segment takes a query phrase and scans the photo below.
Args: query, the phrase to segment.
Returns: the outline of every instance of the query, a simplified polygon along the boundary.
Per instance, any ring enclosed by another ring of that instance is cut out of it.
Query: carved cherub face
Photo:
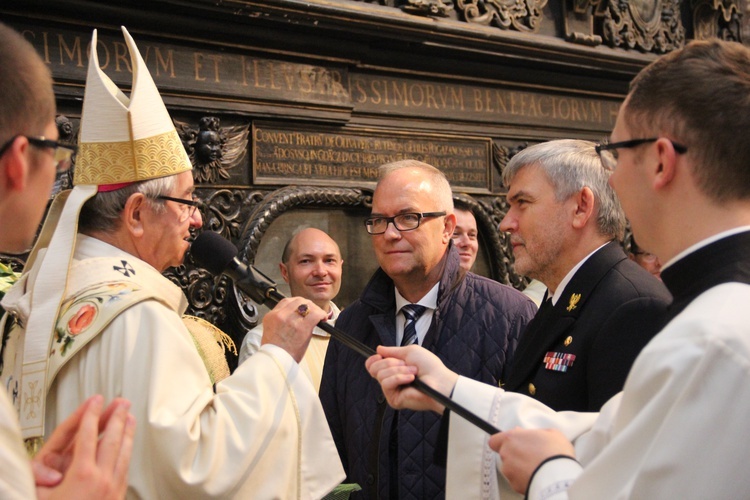
[[[195,146],[195,152],[198,159],[203,163],[210,163],[218,160],[222,158],[221,141],[218,132],[211,130],[201,130],[197,136]]]

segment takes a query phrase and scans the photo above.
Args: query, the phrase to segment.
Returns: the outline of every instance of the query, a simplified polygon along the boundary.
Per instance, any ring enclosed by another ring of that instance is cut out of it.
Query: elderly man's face
[[[389,223],[385,233],[371,236],[377,259],[382,269],[395,281],[412,277],[422,280],[436,272],[445,252],[453,231],[454,224],[451,216],[423,218],[418,229],[406,231],[398,231],[393,224]],[[394,171],[380,182],[373,196],[372,216],[381,216],[390,217],[400,214],[412,212],[422,213],[443,211],[447,208],[440,206],[432,184],[426,180],[424,172],[407,168]]]
[[[453,241],[459,252],[461,268],[468,272],[471,269],[477,257],[478,249],[478,233],[476,220],[472,212],[467,210],[455,209],[455,214],[457,221],[452,237]]]
[[[165,201],[166,212],[157,212],[153,206],[144,208],[144,232],[141,246],[139,250],[140,258],[147,262],[159,271],[163,271],[167,268],[180,265],[189,246],[190,228],[199,228],[203,225],[200,210],[196,210],[192,217],[187,217],[190,206],[172,201]],[[194,187],[192,172],[188,171],[177,174],[174,190],[167,196],[191,201]]]
[[[341,286],[342,266],[343,262],[338,246],[325,232],[312,228],[308,228],[297,234],[290,247],[291,251],[288,262],[280,264],[281,276],[290,284],[290,291],[293,296],[302,296],[313,301],[317,305],[328,312],[330,306],[329,302],[338,294]]]

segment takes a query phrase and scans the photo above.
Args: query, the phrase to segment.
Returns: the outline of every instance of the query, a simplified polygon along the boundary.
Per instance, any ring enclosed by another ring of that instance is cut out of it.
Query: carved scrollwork
[[[498,230],[497,229],[509,208],[505,196],[493,198],[482,202],[482,206],[490,218],[490,223],[495,231],[494,235],[497,239],[497,248],[493,250],[492,258],[497,260],[498,275],[492,277],[496,280],[510,285],[517,289],[522,290],[528,285],[528,280],[520,275],[516,273],[512,265],[512,256],[513,254],[509,234]]]
[[[636,48],[648,52],[652,51],[663,53],[680,48],[685,45],[685,30],[680,19],[680,0],[638,0],[634,1],[616,0],[609,0],[604,15],[602,28],[604,41],[611,46],[618,47]]]
[[[603,6],[608,0],[563,0],[562,4],[565,29],[565,39],[574,43],[592,46],[600,45],[602,42],[602,38],[600,34],[595,32],[594,23],[594,19],[603,15]]]
[[[467,22],[491,26],[496,26],[502,29],[513,29],[524,32],[534,32],[538,31],[542,18],[542,9],[547,4],[547,0],[456,0],[456,6]]]
[[[500,224],[508,209],[507,201],[505,196],[488,198],[487,201],[479,201],[481,206],[488,219],[483,222],[488,230],[490,251],[492,264],[496,267],[492,269],[492,278],[498,281],[509,284],[518,289],[523,289],[528,284],[528,280],[515,272],[512,266],[511,258],[513,254],[508,233],[498,230]],[[527,142],[512,147],[502,146],[493,143],[493,164],[501,176],[510,159],[528,146]]]
[[[190,259],[190,267],[184,264],[166,271],[163,275],[182,288],[189,302],[188,313],[202,318],[214,324],[220,325],[226,321],[226,304],[230,281],[224,276],[215,277],[204,269],[195,267],[194,263]]]
[[[493,165],[502,178],[503,171],[509,160],[518,152],[529,146],[527,142],[511,148],[504,146],[500,146],[493,142],[492,147]]]
[[[719,38],[730,41],[741,41],[741,16],[739,2],[736,0],[692,0],[694,38],[703,40],[713,38]]]
[[[250,209],[259,203],[264,198],[264,193],[257,191],[248,192],[244,190],[234,189],[219,189],[203,196],[203,190],[199,191],[197,195],[202,202],[201,212],[203,219],[203,229],[214,231],[231,240],[238,240],[241,223],[245,221]]]
[[[453,5],[446,4],[441,0],[407,0],[401,5],[401,9],[405,12],[413,14],[436,17],[447,17],[449,12],[453,10]]]
[[[64,115],[57,115],[55,119],[55,123],[58,131],[59,137],[58,141],[64,144],[75,145],[77,138],[77,128],[74,122]],[[73,185],[72,181],[75,162],[75,155],[72,156],[73,166],[68,171],[57,175],[53,187],[51,196],[53,197],[58,193],[64,190],[71,189]]]

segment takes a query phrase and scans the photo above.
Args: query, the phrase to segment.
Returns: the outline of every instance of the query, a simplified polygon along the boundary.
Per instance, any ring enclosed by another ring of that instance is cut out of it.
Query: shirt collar
[[[595,249],[581,260],[570,270],[559,284],[551,300],[553,305],[556,305],[565,288],[575,274],[586,261],[595,253],[605,246],[611,242],[609,240],[603,244]]]
[[[742,226],[721,232],[698,242],[679,253],[662,266],[662,270],[664,270],[678,261],[690,254],[714,242],[732,235],[748,231],[750,231],[750,226]]]
[[[432,289],[425,294],[416,304],[421,305],[433,310],[437,308],[437,300],[440,281],[434,285]],[[396,303],[396,312],[400,311],[403,306],[412,303],[401,295],[396,287],[394,287]]]

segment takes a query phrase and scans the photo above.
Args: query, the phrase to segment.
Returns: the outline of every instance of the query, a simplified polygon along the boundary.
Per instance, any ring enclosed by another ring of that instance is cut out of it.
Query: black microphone
[[[238,288],[258,304],[275,305],[285,297],[276,290],[274,281],[252,266],[247,266],[236,257],[238,253],[237,248],[230,242],[217,233],[210,231],[206,231],[199,234],[191,246],[190,252],[197,263],[215,275],[225,274],[232,278]]]
[[[253,266],[248,266],[237,259],[238,251],[232,243],[213,231],[204,231],[198,235],[191,246],[190,252],[196,262],[214,275],[226,274],[234,280],[235,286],[248,295],[251,299],[260,304],[274,306],[285,297],[277,291],[273,281]],[[416,378],[410,385],[443,405],[489,434],[497,434],[500,430],[420,380]],[[320,321],[317,326],[345,345],[366,358],[376,354],[376,351],[345,332],[332,326],[325,321]]]

